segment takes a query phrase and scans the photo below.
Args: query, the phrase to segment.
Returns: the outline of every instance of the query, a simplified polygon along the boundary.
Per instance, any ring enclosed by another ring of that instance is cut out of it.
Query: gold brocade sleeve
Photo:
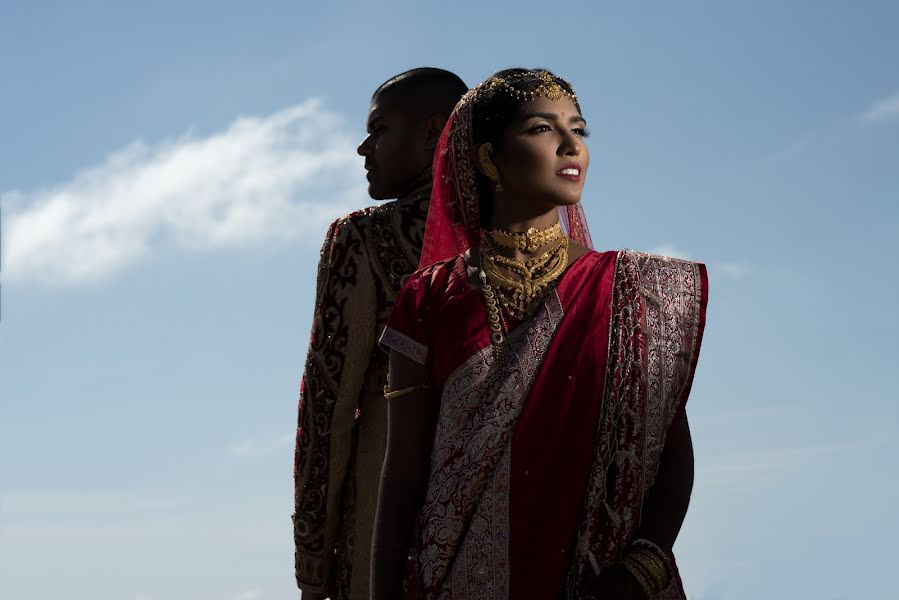
[[[375,343],[375,297],[374,284],[364,243],[354,222],[349,219],[340,219],[331,225],[322,249],[319,264],[311,341],[303,374],[299,401],[295,459],[295,510],[293,515],[297,585],[306,592],[322,592],[335,584],[334,552],[340,523],[340,501],[352,450],[355,415],[368,361]]]

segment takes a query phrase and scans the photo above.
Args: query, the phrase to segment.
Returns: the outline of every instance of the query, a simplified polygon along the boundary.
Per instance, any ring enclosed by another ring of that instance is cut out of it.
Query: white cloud
[[[690,253],[679,248],[669,243],[665,243],[656,247],[649,252],[658,255],[689,260],[691,260]]]
[[[29,192],[10,192],[2,196],[4,219],[2,269],[7,281],[38,281],[64,284],[100,279],[116,272],[162,248],[197,251],[298,239],[321,241],[327,222],[359,205],[366,197],[360,159],[355,152],[355,142],[339,118],[325,109],[319,100],[311,100],[267,116],[238,118],[224,130],[204,137],[186,136],[174,141],[149,146],[138,140],[112,154],[104,162],[84,170],[62,184]]]
[[[752,272],[752,267],[744,263],[729,261],[716,261],[707,263],[716,274],[719,273],[731,279],[738,280],[742,280]],[[673,244],[668,243],[664,243],[650,250],[651,254],[687,260],[697,260],[692,257],[691,253]]]
[[[231,453],[236,456],[246,458],[256,457],[268,455],[283,449],[293,446],[295,442],[295,434],[285,434],[277,437],[250,439],[233,444],[230,449]]]
[[[697,481],[707,481],[706,493],[710,495],[755,492],[766,489],[775,483],[784,480],[792,474],[813,464],[819,464],[822,459],[839,455],[845,456],[850,455],[869,454],[876,449],[891,445],[890,440],[873,437],[864,439],[837,441],[794,447],[766,447],[697,458],[696,471]]]
[[[899,92],[889,97],[874,102],[862,115],[862,120],[869,123],[878,122],[894,119],[899,119]]]
[[[735,280],[742,280],[752,272],[752,267],[746,264],[737,262],[722,261],[713,264],[714,268],[725,276]]]
[[[177,508],[178,504],[173,498],[157,495],[94,491],[78,492],[56,490],[52,493],[38,492],[7,492],[0,495],[0,512],[7,515],[21,516],[47,514],[74,516],[86,516],[101,515],[105,516],[159,513],[167,513]]]
[[[805,134],[782,147],[769,158],[776,162],[788,161],[797,157],[805,153],[809,149],[812,139],[812,134]]]
[[[255,589],[251,589],[243,592],[236,596],[235,596],[234,600],[258,600],[262,598],[262,595],[260,591]]]

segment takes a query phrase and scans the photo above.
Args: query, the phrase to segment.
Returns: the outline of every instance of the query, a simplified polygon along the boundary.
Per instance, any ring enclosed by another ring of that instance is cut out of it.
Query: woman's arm
[[[684,520],[689,505],[694,479],[694,459],[692,441],[686,412],[682,409],[670,426],[656,477],[643,506],[639,538],[650,540],[664,550],[670,553]]]
[[[688,507],[693,485],[693,450],[688,421],[685,412],[681,411],[670,427],[656,477],[643,506],[641,525],[636,537],[651,541],[669,554],[683,522]],[[645,600],[646,596],[636,579],[620,563],[605,569],[600,576],[588,581],[584,592],[597,598],[615,598],[619,600]]]
[[[382,471],[372,548],[371,587],[373,600],[395,600],[402,597],[407,557],[415,523],[423,501],[429,474],[430,458],[437,412],[437,404],[430,388],[418,388],[410,393],[388,400],[388,425],[386,454]],[[399,390],[428,382],[427,368],[395,351],[390,351],[388,389]]]

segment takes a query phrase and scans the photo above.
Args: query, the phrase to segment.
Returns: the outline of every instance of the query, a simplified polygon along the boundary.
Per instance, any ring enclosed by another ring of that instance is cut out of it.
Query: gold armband
[[[394,398],[400,397],[410,393],[419,389],[428,389],[431,387],[429,383],[424,383],[422,384],[414,385],[409,387],[391,391],[389,390],[387,385],[384,386],[384,395],[385,399],[390,400]]]

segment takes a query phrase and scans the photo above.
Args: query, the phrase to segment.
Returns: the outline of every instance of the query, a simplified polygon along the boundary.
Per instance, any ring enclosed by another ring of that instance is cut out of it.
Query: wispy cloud
[[[782,480],[798,470],[827,457],[865,454],[895,444],[884,438],[873,437],[864,439],[836,441],[792,447],[767,447],[709,456],[697,461],[696,470],[697,480],[706,480],[713,483],[713,489],[708,493],[725,493],[755,491],[767,488],[774,483]]]
[[[311,100],[267,116],[238,118],[222,131],[203,137],[188,135],[174,141],[150,145],[137,140],[61,184],[33,191],[6,193],[1,197],[4,221],[2,267],[6,281],[38,281],[64,284],[100,279],[124,268],[162,248],[196,251],[305,238],[320,240],[327,222],[366,198],[359,157],[355,153],[355,142],[338,116],[325,109],[319,100]]]
[[[130,515],[140,513],[152,513],[169,512],[178,507],[178,503],[172,498],[158,495],[154,496],[112,492],[84,492],[56,491],[52,494],[40,492],[7,492],[0,495],[0,513],[18,516],[48,514],[74,516],[97,515]]]
[[[670,243],[663,243],[650,250],[650,253],[658,255],[686,260],[699,260],[708,264],[711,269],[731,279],[738,280],[742,280],[752,272],[752,267],[745,263],[730,261],[717,261],[707,262],[701,257],[694,259],[691,252]]]
[[[809,148],[813,138],[812,134],[808,133],[797,138],[786,144],[770,156],[770,160],[777,162],[782,162],[789,161],[798,157],[806,152]]]
[[[649,251],[650,253],[663,256],[688,260],[691,258],[690,253],[670,243],[664,243]]]
[[[871,123],[879,122],[896,119],[899,119],[899,92],[893,95],[879,100],[872,103],[870,107],[863,113],[861,118],[864,122]]]
[[[285,434],[280,436],[263,438],[248,439],[231,445],[230,450],[233,455],[244,458],[250,458],[268,455],[278,451],[292,446],[295,442],[295,434]]]
[[[720,261],[712,264],[712,268],[713,268],[728,278],[736,280],[743,280],[752,272],[752,268],[750,265],[738,262],[728,261]]]
[[[262,597],[262,593],[258,590],[253,589],[242,592],[238,595],[234,597],[234,600],[260,600]]]

